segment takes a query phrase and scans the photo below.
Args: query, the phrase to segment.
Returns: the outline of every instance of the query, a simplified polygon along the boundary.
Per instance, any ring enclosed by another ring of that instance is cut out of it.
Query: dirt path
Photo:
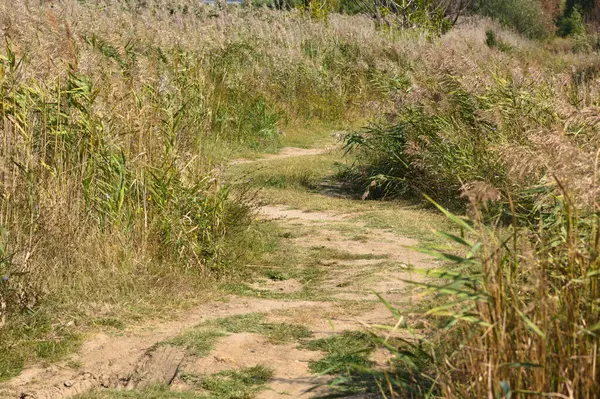
[[[132,394],[145,385],[139,381],[149,380],[167,383],[171,392],[209,394],[215,397],[234,398],[239,396],[214,390],[202,376],[219,375],[264,365],[273,370],[264,387],[245,397],[270,398],[309,398],[329,393],[325,383],[333,377],[315,374],[314,365],[327,354],[310,346],[311,341],[342,336],[345,332],[361,330],[365,324],[394,324],[389,310],[375,297],[375,291],[397,304],[406,304],[417,298],[418,293],[404,281],[419,278],[409,271],[414,267],[429,267],[432,263],[422,255],[407,248],[419,244],[416,240],[399,235],[390,229],[374,227],[358,219],[355,211],[330,209],[322,212],[309,212],[280,204],[262,206],[259,218],[274,223],[281,232],[287,253],[274,254],[276,260],[265,267],[265,273],[219,302],[205,304],[169,321],[157,321],[116,334],[99,334],[86,341],[78,353],[65,361],[46,367],[39,366],[28,369],[0,390],[0,397],[41,398],[68,398],[84,392],[100,391],[85,398],[118,398],[120,394],[112,390],[132,389]],[[292,157],[315,156],[326,153],[328,149],[284,149],[281,154],[260,159],[262,163],[273,162]],[[376,351],[370,354],[370,360],[380,364],[385,363],[386,355]],[[126,397],[147,397],[147,391],[140,390],[139,395]],[[241,164],[257,161],[237,161]],[[308,193],[318,197],[320,193]]]
[[[319,155],[324,154],[332,150],[335,147],[319,148],[309,148],[309,149],[293,147],[284,147],[276,154],[269,154],[257,159],[240,159],[230,162],[230,165],[238,165],[251,163],[262,162],[305,156]]]

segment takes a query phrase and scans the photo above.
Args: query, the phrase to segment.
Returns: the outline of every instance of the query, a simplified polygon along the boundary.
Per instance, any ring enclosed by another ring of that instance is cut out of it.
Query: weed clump
[[[326,338],[311,341],[304,345],[305,349],[323,351],[327,355],[322,359],[310,362],[309,367],[312,372],[326,374],[337,374],[359,368],[367,368],[373,364],[368,358],[375,347],[372,337],[368,334],[363,332],[349,331],[341,334]]]
[[[211,397],[227,399],[250,399],[255,397],[257,393],[265,389],[265,384],[273,377],[274,371],[267,367],[260,365],[255,366],[233,371],[227,370],[207,376],[184,375],[183,380],[209,392]]]

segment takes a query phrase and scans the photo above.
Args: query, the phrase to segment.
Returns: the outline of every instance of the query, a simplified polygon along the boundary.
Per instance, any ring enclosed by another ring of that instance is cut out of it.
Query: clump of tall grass
[[[396,110],[362,130],[348,136],[347,147],[359,156],[365,175],[387,190],[388,195],[427,194],[446,205],[465,203],[460,194],[465,183],[484,182],[500,190],[506,200],[510,195],[519,205],[526,205],[525,196],[521,202],[523,188],[546,182],[549,175],[558,174],[569,187],[579,192],[581,200],[591,201],[588,195],[592,186],[592,166],[589,161],[597,149],[596,116],[597,86],[591,76],[596,76],[594,63],[585,56],[563,55],[533,52],[528,43],[507,39],[505,44],[511,51],[500,51],[494,46],[486,46],[485,28],[482,24],[474,33],[468,28],[457,30],[411,60],[417,67],[406,72],[408,88],[397,93]],[[566,61],[574,63],[569,69],[564,67]],[[509,211],[505,200],[504,213]]]
[[[441,389],[444,397],[523,397],[535,395],[577,398],[594,398],[600,388],[600,371],[597,366],[600,322],[598,308],[600,293],[598,284],[600,240],[597,207],[593,210],[578,208],[576,198],[557,181],[558,191],[546,204],[537,207],[535,221],[531,222],[531,215],[520,221],[518,213],[508,229],[493,229],[483,223],[478,196],[468,192],[472,211],[472,225],[452,217],[473,238],[450,237],[464,248],[466,256],[455,256],[438,250],[437,255],[451,264],[445,269],[425,273],[443,279],[443,283],[429,285],[430,290],[445,300],[443,305],[429,310],[428,314],[443,317],[445,321],[440,335],[444,341],[437,364]]]
[[[384,395],[405,397],[484,398],[521,398],[533,396],[569,398],[595,398],[600,388],[600,371],[598,367],[598,353],[600,322],[599,258],[600,242],[599,207],[585,209],[577,206],[576,198],[557,180],[557,193],[547,203],[536,208],[536,219],[515,213],[513,223],[509,227],[492,226],[484,221],[483,212],[487,200],[482,200],[481,192],[465,191],[470,203],[470,218],[459,217],[438,206],[456,225],[461,234],[439,233],[462,249],[459,256],[455,248],[422,248],[424,252],[444,262],[445,266],[438,269],[415,270],[431,278],[428,283],[418,283],[433,300],[434,306],[428,307],[421,318],[426,334],[418,337],[400,309],[395,308],[382,298],[399,322],[384,330],[396,332],[405,331],[405,339],[395,342],[383,338],[378,342],[393,355],[389,370],[370,370]],[[381,334],[379,325],[374,333]]]

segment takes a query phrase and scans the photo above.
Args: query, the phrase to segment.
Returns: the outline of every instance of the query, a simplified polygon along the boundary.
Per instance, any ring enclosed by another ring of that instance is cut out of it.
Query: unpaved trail
[[[318,155],[325,154],[334,149],[334,147],[318,148],[309,148],[309,149],[294,147],[284,147],[276,154],[269,154],[257,159],[241,159],[235,160],[229,163],[231,165],[238,165],[251,163],[264,162],[283,159],[297,157]]]
[[[376,298],[375,291],[396,304],[405,304],[418,299],[419,293],[404,281],[421,278],[410,273],[413,267],[428,268],[432,261],[408,248],[419,244],[416,240],[401,236],[388,229],[370,227],[356,218],[357,213],[332,209],[316,213],[280,205],[264,205],[260,210],[260,218],[276,224],[285,234],[287,246],[318,261],[304,265],[270,265],[270,269],[282,273],[282,278],[258,277],[247,285],[252,294],[228,296],[224,301],[205,304],[168,321],[155,320],[147,324],[126,330],[118,335],[98,334],[85,342],[77,354],[62,362],[46,367],[31,367],[0,389],[0,397],[15,398],[68,398],[87,391],[131,388],[135,378],[144,379],[145,374],[140,376],[140,364],[152,359],[158,344],[180,336],[200,324],[238,315],[261,314],[270,325],[300,325],[310,331],[311,339],[331,337],[346,331],[360,330],[366,324],[393,325],[395,321],[386,307]],[[235,331],[224,334],[206,355],[189,354],[184,347],[163,351],[160,365],[149,364],[164,374],[171,391],[182,392],[197,391],[186,375],[203,376],[265,364],[275,371],[266,388],[255,394],[258,399],[285,398],[312,398],[329,393],[326,383],[332,378],[310,372],[309,364],[324,357],[322,352],[308,349],[296,340],[274,343],[264,333],[249,331]],[[236,161],[235,165],[254,162],[273,162],[286,158],[327,154],[331,149],[283,149],[281,153],[254,161]],[[370,357],[381,366],[388,360],[384,352],[377,351]],[[80,365],[76,370],[67,365],[75,362]],[[293,268],[299,272],[285,276]],[[310,295],[318,292],[317,301]],[[127,396],[145,398],[141,390],[139,396]],[[305,277],[314,273],[314,278]]]

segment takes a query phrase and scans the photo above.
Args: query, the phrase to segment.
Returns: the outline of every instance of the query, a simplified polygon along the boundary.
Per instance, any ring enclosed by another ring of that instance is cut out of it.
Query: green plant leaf
[[[436,202],[430,197],[425,194],[424,193],[424,197],[440,210],[442,213],[452,221],[461,227],[475,234],[477,234],[476,230],[466,222],[457,216],[447,210]]]
[[[517,309],[515,309],[516,311],[523,320],[531,330],[541,337],[544,338],[546,337],[545,333],[530,320],[527,316]]]

